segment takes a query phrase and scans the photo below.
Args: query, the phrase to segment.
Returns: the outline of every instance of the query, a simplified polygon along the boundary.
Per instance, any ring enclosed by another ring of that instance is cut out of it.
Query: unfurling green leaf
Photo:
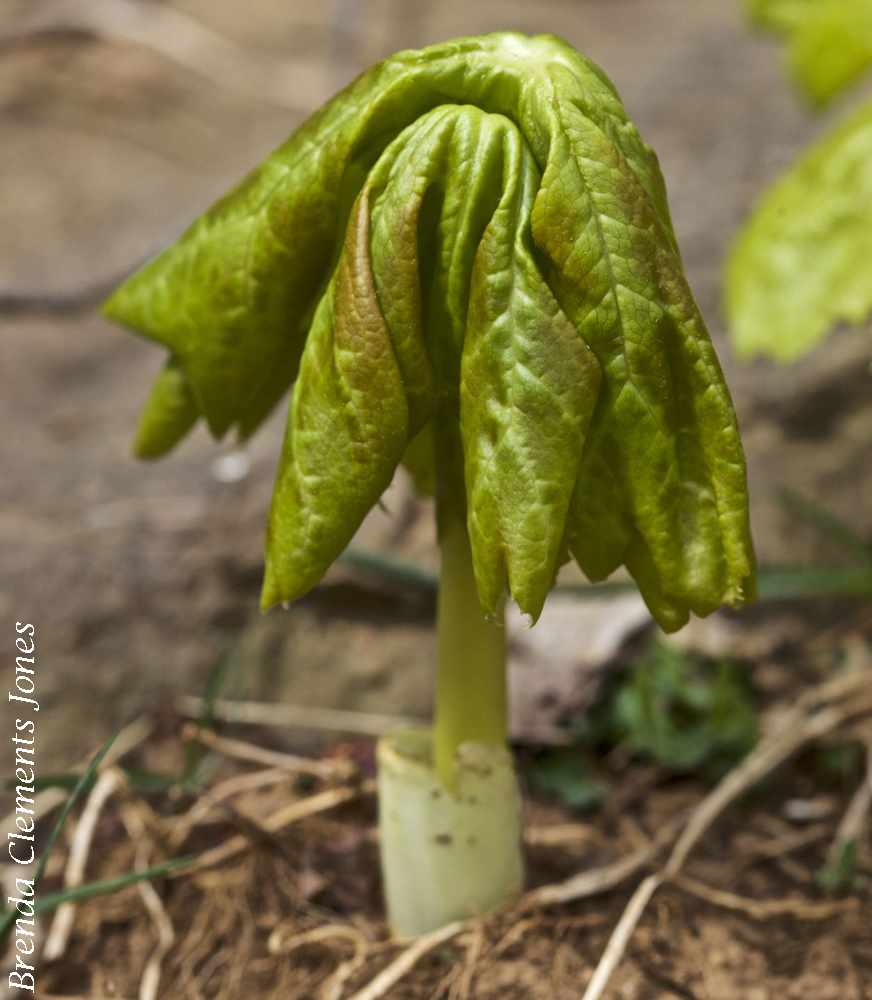
[[[160,256],[129,280],[106,305],[106,314],[165,345],[174,356],[141,424],[139,451],[157,454],[184,432],[189,397],[219,437],[233,425],[250,434],[294,381],[287,430],[270,515],[263,606],[300,597],[318,582],[406,459],[418,484],[464,490],[478,591],[484,611],[496,613],[506,586],[525,612],[537,618],[558,567],[570,551],[590,578],[600,580],[626,562],[661,625],[672,630],[697,613],[754,596],[744,460],[732,405],[705,327],[684,277],[656,158],[627,117],[614,88],[599,68],[556,37],[500,33],[397,54],[359,77]],[[168,397],[166,421],[153,412],[160,397]]]
[[[747,4],[749,15],[755,23],[785,36],[787,48],[786,56],[789,74],[806,97],[815,104],[824,104],[856,81],[872,64],[872,0],[750,0]]]
[[[727,267],[725,289],[726,307],[738,351],[746,355],[766,353],[786,362],[813,348],[838,322],[863,323],[872,312],[872,103],[867,103],[847,121],[815,144],[766,192],[736,242]]]

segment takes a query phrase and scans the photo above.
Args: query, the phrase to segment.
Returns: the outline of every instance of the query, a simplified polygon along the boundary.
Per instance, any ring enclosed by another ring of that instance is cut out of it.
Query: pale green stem
[[[453,788],[455,755],[459,745],[472,741],[504,746],[507,738],[506,643],[504,626],[486,621],[478,598],[464,510],[450,503],[440,505],[440,528],[441,565],[437,612],[437,656],[436,699],[433,732],[433,755],[435,768],[442,784],[449,790]]]

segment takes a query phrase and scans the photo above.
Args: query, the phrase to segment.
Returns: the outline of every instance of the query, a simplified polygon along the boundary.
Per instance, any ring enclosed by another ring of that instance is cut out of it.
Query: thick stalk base
[[[520,796],[511,756],[507,748],[485,743],[464,743],[456,753],[453,792],[446,791],[432,764],[432,733],[429,729],[403,729],[382,738],[377,747],[381,858],[389,922],[395,934],[402,937],[418,936],[450,922],[487,911],[519,894],[523,883]]]

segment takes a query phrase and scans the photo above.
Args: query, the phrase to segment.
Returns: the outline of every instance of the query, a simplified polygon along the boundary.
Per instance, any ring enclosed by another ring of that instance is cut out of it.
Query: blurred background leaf
[[[872,2],[868,0],[751,0],[747,7],[752,22],[785,38],[788,73],[799,90],[812,105],[823,106],[857,81],[872,63]]]
[[[746,357],[764,353],[786,363],[815,348],[838,323],[862,324],[872,311],[872,102],[865,104],[847,120],[816,142],[762,195],[731,249],[725,275],[725,306],[737,352]]]

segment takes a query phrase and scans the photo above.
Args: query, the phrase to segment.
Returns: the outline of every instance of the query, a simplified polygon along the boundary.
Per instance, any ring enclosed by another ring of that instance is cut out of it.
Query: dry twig
[[[154,724],[148,716],[144,715],[137,718],[121,730],[99,765],[98,773],[104,773],[124,756],[147,739],[154,730]],[[32,819],[36,822],[65,802],[69,793],[64,788],[52,787],[37,793],[34,803]],[[14,826],[16,813],[12,812],[0,823],[0,828],[8,829]],[[88,765],[89,758],[79,765],[82,769]]]
[[[798,898],[758,900],[744,897],[724,890],[716,889],[688,876],[677,876],[672,883],[700,899],[722,908],[744,913],[756,920],[765,920],[777,917],[786,916],[801,920],[824,920],[858,907],[858,900],[854,898],[838,900],[814,901]]]
[[[271,955],[287,954],[301,947],[315,943],[321,943],[333,939],[343,939],[352,943],[355,950],[350,958],[340,963],[324,985],[321,992],[323,1000],[339,1000],[347,981],[365,962],[368,950],[368,943],[359,930],[346,924],[329,924],[283,939],[284,929],[280,924],[271,934],[267,946]]]
[[[354,735],[377,737],[393,729],[419,724],[418,720],[397,716],[375,714],[316,707],[217,699],[212,706],[212,715],[216,720],[278,728],[310,729]],[[203,698],[191,696],[181,696],[176,701],[176,710],[184,717],[195,719],[202,713]]]
[[[350,777],[351,765],[343,761],[317,760],[279,751],[272,750],[239,740],[223,737],[206,730],[200,729],[192,724],[186,724],[183,730],[183,737],[190,739],[195,739],[203,745],[228,757],[282,769],[288,772],[304,773],[324,778],[346,778]]]
[[[311,730],[377,738],[394,729],[423,725],[426,720],[400,716],[360,712],[329,708],[219,699],[212,706],[213,718],[223,721],[281,729],[285,728]],[[566,731],[554,726],[539,726],[533,734],[527,730],[511,733],[512,738],[525,738],[544,745],[565,745],[567,741]],[[175,701],[176,709],[184,718],[197,719],[202,711],[203,698],[195,696],[180,696]]]
[[[346,786],[326,790],[299,801],[292,802],[254,825],[266,834],[276,834],[297,821],[335,808],[362,796],[374,794],[375,781],[367,781],[355,786]],[[192,874],[214,867],[244,851],[251,841],[249,836],[240,833],[214,848],[203,853],[190,865],[170,872],[167,877],[171,879]]]
[[[352,1000],[378,1000],[382,997],[413,968],[421,958],[440,945],[455,937],[471,926],[471,921],[456,921],[417,939],[365,987],[353,995]]]
[[[678,828],[678,822],[665,826],[654,839],[614,862],[600,867],[584,871],[561,882],[549,884],[529,891],[521,897],[518,907],[521,911],[547,906],[557,905],[599,894],[611,890],[648,865],[674,836]]]
[[[791,830],[778,836],[757,842],[751,846],[750,852],[755,858],[772,859],[778,859],[801,848],[809,845],[823,838],[826,834],[829,827],[825,824],[817,824],[803,829]]]
[[[83,884],[87,861],[98,819],[107,800],[124,785],[124,778],[120,771],[113,769],[103,773],[98,779],[87,800],[73,836],[65,872],[64,886],[67,890]],[[75,917],[76,903],[64,902],[57,910],[45,944],[44,957],[46,961],[54,961],[64,955]]]
[[[208,821],[212,814],[222,803],[236,795],[288,781],[290,775],[287,769],[273,767],[259,771],[236,775],[217,784],[211,789],[203,792],[187,812],[177,819],[170,838],[172,844],[176,849],[183,843],[194,827]]]
[[[175,940],[174,928],[159,896],[151,883],[143,881],[138,884],[138,890],[154,926],[157,938],[157,943],[147,962],[140,981],[139,1000],[158,1000],[163,961]],[[139,812],[134,807],[122,810],[122,820],[129,836],[136,846],[136,867],[139,871],[148,867],[149,846],[145,837],[146,827]]]

